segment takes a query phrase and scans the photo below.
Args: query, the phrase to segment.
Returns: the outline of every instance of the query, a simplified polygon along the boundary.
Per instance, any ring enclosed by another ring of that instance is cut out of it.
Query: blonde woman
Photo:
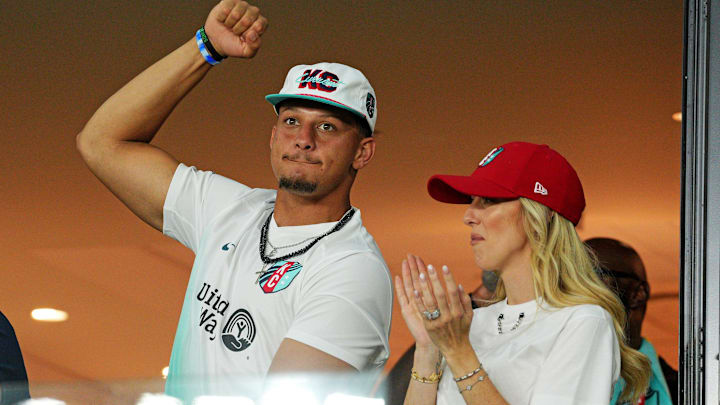
[[[493,149],[470,176],[435,175],[428,182],[428,191],[433,198],[443,202],[469,204],[462,221],[471,228],[470,241],[478,268],[496,270],[500,277],[493,304],[473,311],[470,299],[445,266],[440,269],[425,265],[419,257],[409,255],[402,265],[402,278],[396,277],[395,286],[404,319],[416,341],[413,369],[405,401],[405,405],[442,404],[497,404],[608,405],[614,383],[621,374],[627,383],[622,399],[635,402],[644,394],[649,378],[649,363],[646,357],[624,344],[625,314],[621,303],[596,275],[594,260],[574,231],[585,205],[583,190],[576,172],[562,156],[545,145],[520,142],[512,142]]]

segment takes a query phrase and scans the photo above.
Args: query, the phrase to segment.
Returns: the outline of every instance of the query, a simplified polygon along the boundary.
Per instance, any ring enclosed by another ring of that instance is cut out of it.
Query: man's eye
[[[298,122],[297,121],[296,119],[292,117],[289,117],[284,120],[285,124],[290,125],[294,125]]]
[[[331,131],[335,129],[335,128],[332,124],[328,123],[323,123],[319,125],[319,128],[324,131]]]

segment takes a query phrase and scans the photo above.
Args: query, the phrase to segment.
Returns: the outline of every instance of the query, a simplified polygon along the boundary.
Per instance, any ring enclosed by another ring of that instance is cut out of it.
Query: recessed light
[[[31,316],[32,318],[38,321],[49,322],[60,322],[64,321],[68,319],[68,313],[64,311],[51,308],[37,308],[31,311]]]
[[[677,122],[682,122],[682,114],[681,112],[677,112],[672,115],[672,119]]]
[[[162,375],[163,379],[167,379],[167,378],[169,371],[169,366],[167,366],[162,369]]]

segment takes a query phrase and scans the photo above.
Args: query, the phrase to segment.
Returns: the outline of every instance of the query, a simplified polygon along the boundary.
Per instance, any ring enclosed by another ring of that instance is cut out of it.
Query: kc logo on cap
[[[366,77],[359,70],[343,64],[322,62],[312,65],[301,65],[295,66],[289,70],[282,88],[279,93],[267,95],[266,99],[276,107],[276,113],[278,103],[290,98],[311,100],[316,102],[330,105],[350,111],[365,120],[369,126],[371,131],[374,131],[377,115],[377,109],[375,92]]]
[[[299,84],[298,89],[308,88],[311,89],[316,89],[327,92],[334,92],[342,82],[340,82],[339,77],[335,74],[330,72],[317,69],[314,70],[308,69],[296,80]]]

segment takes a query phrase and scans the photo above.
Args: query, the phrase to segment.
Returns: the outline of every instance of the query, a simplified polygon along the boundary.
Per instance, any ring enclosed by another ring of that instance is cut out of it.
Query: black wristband
[[[205,46],[213,58],[218,62],[226,58],[228,57],[220,55],[212,45],[205,31],[204,26],[200,29],[201,38]]]

